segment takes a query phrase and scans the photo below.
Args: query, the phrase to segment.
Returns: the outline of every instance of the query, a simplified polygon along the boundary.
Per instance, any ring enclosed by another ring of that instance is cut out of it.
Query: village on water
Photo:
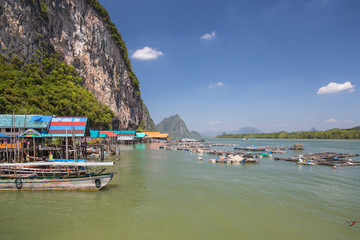
[[[152,132],[137,132],[133,130],[112,130],[104,131],[87,128],[87,117],[77,117],[34,115],[0,115],[0,190],[100,190],[110,182],[114,176],[114,172],[111,168],[115,162],[105,161],[105,157],[111,155],[120,156],[120,144],[149,143],[153,142],[162,143],[157,148],[168,150],[184,150],[198,154],[197,160],[202,162],[204,153],[216,156],[208,162],[224,164],[258,164],[262,158],[285,153],[285,150],[304,150],[304,146],[296,143],[292,146],[267,146],[261,147],[257,146],[241,147],[235,144],[225,144],[234,150],[216,150],[215,146],[224,146],[224,144],[208,143],[203,140],[189,139],[172,140],[168,133]],[[286,158],[279,156],[274,157],[274,160],[282,160],[294,162],[301,165],[323,165],[335,168],[342,166],[356,166],[360,165],[359,161],[353,161],[351,157],[358,157],[360,154],[349,154],[329,152],[322,153],[310,153]]]
[[[104,162],[105,155],[119,155],[120,149],[117,144],[133,144],[137,142],[149,142],[155,140],[168,140],[168,134],[157,132],[140,133],[133,130],[103,131],[87,129],[87,117],[62,117],[39,115],[0,115],[0,190],[99,190],[109,183],[115,174],[106,168],[113,166],[115,162]],[[87,161],[91,158],[98,161]]]

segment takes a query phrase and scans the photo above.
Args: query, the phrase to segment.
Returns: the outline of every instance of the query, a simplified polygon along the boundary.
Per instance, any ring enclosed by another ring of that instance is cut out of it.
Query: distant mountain
[[[244,127],[238,130],[226,131],[207,131],[202,133],[203,136],[210,137],[214,137],[219,135],[228,134],[256,134],[261,133],[263,132],[254,127]]]
[[[157,130],[164,133],[169,133],[169,136],[175,139],[188,138],[193,138],[197,139],[201,138],[201,137],[200,133],[194,131],[190,132],[189,131],[185,123],[177,113],[176,115],[165,118],[158,124],[156,126]]]
[[[234,132],[230,132],[232,133],[237,134],[254,134],[263,133],[260,130],[254,127],[244,127]]]

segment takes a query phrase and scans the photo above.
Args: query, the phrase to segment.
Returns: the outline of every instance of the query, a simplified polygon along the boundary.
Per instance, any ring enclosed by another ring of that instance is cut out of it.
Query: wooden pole
[[[67,132],[67,128],[66,130],[66,159],[67,161],[69,157],[68,154],[68,143]]]
[[[10,157],[12,160],[13,161],[14,161],[13,156],[13,133],[14,117],[14,110],[13,112],[11,124],[11,137],[10,141],[11,139],[10,148],[11,148],[10,153]]]
[[[77,151],[75,139],[74,130],[73,126],[71,126],[72,136],[73,145],[74,155],[74,160],[77,160]]]
[[[8,147],[8,138],[6,141],[6,158],[7,162],[9,162],[9,158],[8,149],[7,145]]]
[[[82,149],[81,138],[78,139],[79,147],[79,158],[82,159],[83,157],[83,153]]]
[[[19,137],[18,136],[17,146],[18,160],[19,163],[20,161],[20,142],[21,138]],[[18,131],[20,134],[20,122],[19,120],[19,126]]]
[[[22,141],[22,147],[21,158],[21,162],[23,162],[23,158],[24,146],[23,147],[24,139],[24,135],[23,136]],[[23,134],[24,134],[25,130],[26,132],[26,124],[27,112],[27,108],[25,114],[24,125]]]
[[[35,139],[34,134],[33,137],[33,147],[34,155],[33,153],[34,157],[34,161],[36,157],[36,152]]]

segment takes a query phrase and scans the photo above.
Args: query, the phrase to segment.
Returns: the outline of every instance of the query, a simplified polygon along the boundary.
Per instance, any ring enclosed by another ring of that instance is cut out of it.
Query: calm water
[[[360,167],[345,167],[334,169],[324,166],[299,166],[292,162],[275,161],[270,158],[264,158],[259,165],[227,165],[211,164],[206,161],[212,157],[204,155],[204,161],[198,163],[196,155],[182,151],[171,151],[151,149],[149,145],[121,146],[121,156],[115,167],[118,173],[110,184],[100,192],[0,192],[0,239],[144,239],[148,240],[177,239],[300,239],[360,239],[360,223],[350,228],[344,221],[349,220],[360,220]],[[310,152],[333,151],[337,152],[360,153],[360,141],[279,140],[255,140],[249,141],[227,139],[223,140],[208,140],[212,142],[236,143],[242,146],[256,145],[289,146],[299,142],[305,145],[306,151],[287,151],[286,156]]]

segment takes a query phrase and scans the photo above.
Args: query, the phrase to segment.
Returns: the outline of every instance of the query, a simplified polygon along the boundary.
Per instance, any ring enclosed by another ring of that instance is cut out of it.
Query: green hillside
[[[112,120],[114,113],[105,105],[98,102],[93,95],[82,86],[82,79],[77,76],[73,66],[69,66],[57,60],[56,58],[32,59],[31,63],[24,65],[18,58],[14,57],[9,61],[5,61],[4,57],[0,55],[0,114],[12,114],[13,110],[17,114],[34,114],[38,114],[64,116],[88,116],[88,120],[89,126],[93,128],[110,129]]]
[[[287,139],[360,139],[360,126],[349,129],[333,129],[325,131],[311,131],[291,132],[287,132],[283,131],[275,133],[250,134],[228,134],[217,136],[217,138],[264,138]]]

